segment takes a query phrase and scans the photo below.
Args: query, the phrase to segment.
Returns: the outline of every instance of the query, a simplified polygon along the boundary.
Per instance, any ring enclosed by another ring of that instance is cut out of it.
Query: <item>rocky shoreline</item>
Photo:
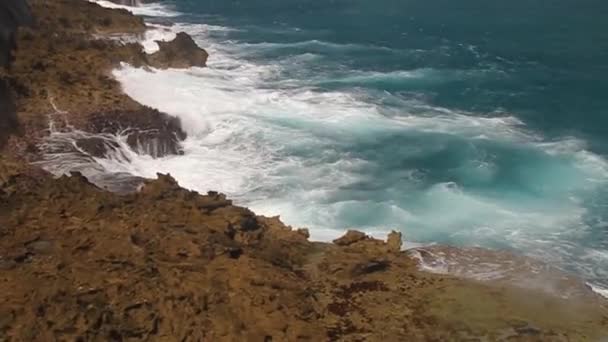
[[[35,165],[43,158],[43,145],[50,132],[49,123],[59,132],[74,130],[91,133],[75,141],[75,149],[100,158],[113,146],[93,135],[99,133],[117,134],[129,128],[128,145],[154,157],[181,153],[180,141],[187,137],[176,118],[140,104],[124,94],[110,71],[124,62],[140,67],[177,68],[205,65],[208,55],[186,34],[179,34],[174,42],[162,43],[158,52],[147,55],[139,44],[102,38],[111,34],[141,35],[147,28],[143,20],[124,10],[108,9],[83,0],[30,0],[36,26],[19,31],[15,65],[0,73],[0,85],[8,90],[11,99],[0,99],[0,103],[15,103],[0,119],[0,341],[45,340],[318,341],[600,341],[608,335],[608,303],[583,286],[566,298],[535,287],[519,287],[500,282],[483,282],[420,271],[417,258],[401,250],[401,235],[393,232],[384,243],[353,230],[333,243],[309,242],[307,230],[287,227],[277,218],[260,217],[213,191],[205,195],[183,189],[167,174],[146,182],[138,191],[120,194],[101,189],[79,173],[57,178]]]
[[[180,153],[179,142],[186,136],[177,119],[136,102],[123,93],[118,83],[111,75],[111,71],[123,62],[138,66],[163,68],[176,67],[205,66],[207,53],[198,47],[188,35],[180,34],[173,42],[162,43],[159,51],[148,56],[138,43],[125,43],[96,37],[117,34],[141,35],[147,28],[142,19],[124,10],[108,9],[86,1],[34,1],[30,2],[36,21],[34,29],[22,29],[17,40],[16,61],[9,72],[2,77],[9,84],[18,109],[19,137],[8,140],[8,150],[18,156],[26,155],[28,160],[36,160],[36,146],[47,130],[51,114],[63,113],[53,121],[57,129],[70,127],[93,133],[106,133],[115,134],[129,127],[135,133],[128,140],[130,146],[146,145],[155,140],[163,148],[153,157]],[[100,153],[94,143],[83,142],[82,147],[96,156]]]

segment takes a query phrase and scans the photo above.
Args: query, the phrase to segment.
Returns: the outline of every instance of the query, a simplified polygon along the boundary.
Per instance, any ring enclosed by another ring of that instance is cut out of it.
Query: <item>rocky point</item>
[[[307,229],[293,229],[276,218],[263,217],[235,204],[219,192],[198,193],[184,189],[169,175],[158,175],[157,179],[144,181],[137,191],[119,194],[99,188],[78,172],[56,177],[32,164],[41,158],[40,142],[49,134],[49,119],[56,116],[56,129],[111,133],[131,129],[129,145],[155,157],[180,153],[180,141],[186,137],[178,119],[140,104],[124,94],[109,72],[123,62],[142,67],[182,67],[206,65],[207,54],[183,33],[174,42],[161,43],[159,52],[148,56],[139,44],[112,39],[116,34],[139,35],[147,29],[143,20],[124,10],[111,10],[83,0],[30,0],[36,26],[19,32],[15,65],[1,74],[10,95],[3,103],[13,103],[0,122],[0,188],[0,341],[386,341],[601,341],[608,334],[608,307],[605,300],[584,287],[566,299],[538,288],[524,288],[500,282],[484,282],[421,271],[414,254],[402,250],[402,233],[392,232],[384,242],[352,229],[333,243],[310,242]],[[94,156],[102,156],[106,147],[98,141],[83,139],[78,146]],[[151,148],[151,141],[162,141],[163,149]]]

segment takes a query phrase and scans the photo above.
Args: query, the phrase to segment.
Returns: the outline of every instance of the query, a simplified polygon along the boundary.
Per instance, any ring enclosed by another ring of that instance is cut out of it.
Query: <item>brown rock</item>
[[[286,226],[277,218],[264,218],[234,204],[216,191],[203,195],[183,189],[168,175],[146,183],[140,192],[117,195],[98,188],[78,173],[56,179],[21,160],[14,163],[4,152],[0,154],[0,318],[0,340],[23,341],[78,340],[307,341],[442,341],[514,339],[547,341],[568,340],[602,340],[608,332],[608,308],[605,301],[587,290],[570,299],[559,298],[543,292],[424,273],[406,253],[385,253],[398,250],[397,233],[386,243],[352,230],[332,244],[307,241],[303,233]],[[65,120],[64,129],[69,125],[94,132],[116,132],[128,128],[148,128],[165,132],[150,139],[180,139],[180,127],[163,114],[145,108],[123,94],[118,83],[107,75],[121,61],[144,65],[147,59],[138,44],[121,44],[91,36],[110,33],[143,32],[143,21],[126,11],[109,10],[83,0],[30,0],[40,28],[21,34],[17,61],[7,77],[17,106],[17,117],[24,137],[11,137],[6,146],[12,154],[24,153],[46,132],[48,113]],[[82,144],[101,153],[103,146],[94,141]],[[203,54],[186,63],[201,65]],[[145,141],[148,137],[140,136],[134,141]]]
[[[189,35],[183,32],[177,34],[175,39],[169,42],[157,41],[160,50],[148,56],[148,60],[151,65],[158,68],[176,68],[205,67],[208,57],[208,53],[203,49],[199,47]]]
[[[379,260],[372,260],[368,261],[355,265],[352,272],[353,276],[358,276],[375,272],[385,271],[390,265],[390,261],[381,259]]]
[[[402,233],[400,232],[392,231],[388,234],[387,241],[387,245],[389,252],[396,253],[397,253],[401,251],[402,243]]]
[[[21,30],[17,38],[16,61],[10,71],[1,76],[0,88],[10,86],[9,92],[0,89],[0,108],[12,110],[0,116],[0,149],[5,148],[8,153],[30,160],[40,159],[36,147],[47,133],[50,117],[57,128],[71,127],[93,133],[115,133],[128,128],[128,144],[139,152],[157,157],[169,154],[181,154],[180,141],[186,138],[178,119],[139,104],[124,94],[119,83],[111,77],[110,71],[124,61],[135,66],[147,66],[147,57],[140,44],[132,43],[126,44],[103,38],[106,34],[141,34],[146,28],[142,19],[125,10],[115,10],[104,8],[92,2],[77,0],[31,0],[30,4],[37,23],[33,28]],[[103,156],[108,147],[98,141],[82,141],[78,144],[91,152],[95,156]]]
[[[0,197],[0,340],[124,340],[141,341],[163,339],[180,340],[291,341],[306,340],[319,341],[392,340],[399,341],[496,340],[504,336],[524,341],[531,336],[538,341],[571,340],[600,340],[605,337],[608,313],[605,301],[587,292],[572,300],[531,291],[475,282],[421,272],[405,253],[386,254],[386,243],[366,237],[364,233],[351,231],[338,241],[357,248],[344,248],[335,245],[308,241],[297,231],[283,225],[278,218],[262,218],[246,209],[232,205],[223,195],[213,192],[202,195],[181,188],[173,178],[161,175],[136,194],[117,195],[97,188],[77,173],[56,179],[44,174],[36,175],[0,157],[0,174],[6,174],[8,182],[0,188],[10,191]],[[206,205],[221,202],[211,210]]]
[[[180,191],[180,188],[176,180],[169,174],[164,175],[157,172],[157,180],[150,180],[146,182],[140,191],[141,193],[151,197],[160,199],[164,196],[169,196],[177,191]]]
[[[306,228],[300,228],[296,230],[297,233],[301,235],[305,238],[308,239],[310,237],[310,233],[308,229]]]
[[[343,236],[337,239],[333,240],[333,243],[340,246],[347,246],[363,240],[369,239],[369,237],[364,233],[359,231],[353,230],[348,230]]]

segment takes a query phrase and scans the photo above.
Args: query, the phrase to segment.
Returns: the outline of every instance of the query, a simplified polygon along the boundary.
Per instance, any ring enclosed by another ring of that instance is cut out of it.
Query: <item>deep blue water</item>
[[[515,114],[533,128],[553,137],[572,135],[584,137],[597,151],[606,153],[608,146],[602,140],[608,136],[608,33],[608,4],[604,1],[533,0],[497,1],[476,0],[392,1],[345,0],[341,1],[271,1],[215,1],[183,0],[175,3],[180,11],[200,14],[203,22],[244,29],[229,38],[250,43],[271,42],[281,44],[313,40],[342,44],[365,44],[369,49],[318,51],[307,46],[273,49],[260,54],[260,58],[272,59],[290,54],[321,52],[327,59],[325,63],[334,63],[343,68],[386,72],[430,68],[449,78],[438,82],[403,82],[386,80],[372,83],[324,84],[326,88],[353,86],[397,92],[422,92],[432,104],[478,112],[508,111]]]
[[[189,74],[158,73],[154,76],[125,72],[121,81],[156,82],[156,90],[131,91],[133,96],[181,117],[190,133],[185,156],[156,163],[155,167],[174,173],[182,184],[202,190],[212,186],[263,213],[280,214],[289,224],[312,227],[313,236],[332,236],[330,232],[355,227],[374,232],[402,229],[407,240],[505,248],[537,257],[579,274],[595,284],[608,285],[608,91],[608,2],[597,0],[522,0],[500,1],[474,0],[299,0],[176,0],[162,2],[180,15],[168,19],[178,23],[211,52],[210,69]]]

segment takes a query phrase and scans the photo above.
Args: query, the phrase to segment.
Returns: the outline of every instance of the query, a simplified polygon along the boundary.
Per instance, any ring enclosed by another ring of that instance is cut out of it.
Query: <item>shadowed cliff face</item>
[[[19,26],[30,25],[33,21],[33,19],[28,5],[25,0],[3,0],[0,4],[0,66],[7,67],[11,61],[11,51],[16,47],[15,40],[15,32]]]
[[[0,78],[0,150],[4,147],[8,139],[8,136],[16,131],[18,127],[18,122],[15,110],[15,106],[11,98],[10,91],[7,82]]]
[[[15,35],[18,27],[24,25],[30,25],[33,21],[28,5],[25,0],[3,0],[0,4],[0,68],[8,68],[12,60],[12,52],[16,47]],[[8,138],[8,135],[13,133],[17,129],[18,125],[14,103],[13,103],[7,82],[3,78],[0,70],[0,149],[4,147]]]

